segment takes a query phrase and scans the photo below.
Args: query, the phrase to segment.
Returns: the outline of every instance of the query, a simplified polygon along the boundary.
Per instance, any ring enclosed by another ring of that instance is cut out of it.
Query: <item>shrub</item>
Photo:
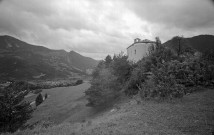
[[[126,82],[125,86],[124,90],[125,88],[125,94],[129,96],[136,95],[138,92],[139,91],[138,86],[147,79],[147,76],[148,72],[146,72],[147,70],[145,65],[147,65],[143,63],[145,62],[140,61],[137,65],[137,67],[135,67],[131,74],[131,75],[128,81]]]
[[[194,92],[191,90],[197,90],[195,89],[190,89],[190,87],[195,87],[200,85],[203,86],[212,85],[213,78],[213,74],[214,66],[199,59],[191,56],[192,57],[187,57],[183,60],[185,61],[172,60],[164,63],[157,66],[153,66],[151,70],[152,75],[145,81],[141,83],[138,87],[139,90],[142,98],[152,97],[169,98],[167,97],[173,98],[182,97],[185,93]]]
[[[170,61],[170,62],[165,63],[159,66],[161,67],[157,68],[153,68],[152,70],[152,74],[153,74],[151,78],[158,90],[158,93],[160,97],[182,97],[184,93],[185,87],[181,84],[177,83],[175,74],[180,71],[175,72],[177,71],[174,72],[171,70],[172,68],[177,66],[178,65],[174,64],[174,61]]]
[[[43,102],[43,97],[41,93],[36,97],[35,103],[37,107],[39,105]]]
[[[14,89],[10,87],[10,88],[0,90],[0,133],[3,132],[15,132],[18,128],[22,127],[29,118],[31,118],[31,113],[32,115],[33,110],[30,105],[30,103],[24,101],[24,96],[28,94],[28,92],[26,91],[22,91]]]
[[[201,84],[205,86],[214,86],[214,64],[213,64],[209,62],[204,61],[201,65],[202,66],[201,68],[200,77],[201,75],[200,82]]]
[[[214,66],[209,62],[204,61],[199,58],[193,57],[188,57],[190,58],[186,58],[183,62],[175,61],[171,62],[170,69],[170,70],[175,76],[177,83],[185,85],[187,87],[192,87],[201,85],[202,86],[212,85],[212,81],[214,78]]]
[[[147,80],[139,85],[138,88],[140,92],[140,96],[144,99],[151,98],[165,99],[170,98],[179,98],[183,96],[184,95],[185,87],[182,85],[177,83],[174,75],[169,71],[169,67],[165,64],[160,67],[161,68],[156,68],[152,69],[152,75],[149,76]]]
[[[48,98],[48,94],[46,92],[45,97],[46,100]]]
[[[212,63],[213,65],[214,63],[214,50],[208,50],[204,52],[201,57],[204,61],[208,61]]]
[[[83,80],[77,80],[75,84],[75,85],[79,85],[83,83]]]

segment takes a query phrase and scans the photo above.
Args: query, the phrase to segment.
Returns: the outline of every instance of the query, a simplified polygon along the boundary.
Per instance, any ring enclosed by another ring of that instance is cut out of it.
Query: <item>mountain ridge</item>
[[[35,76],[43,75],[41,79],[64,78],[73,77],[76,75],[83,75],[87,69],[93,68],[97,65],[98,61],[88,57],[83,56],[74,51],[67,52],[64,50],[54,50],[47,48],[43,46],[33,45],[20,40],[8,35],[3,35],[5,36],[0,36],[0,63],[1,67],[0,68],[0,80],[17,79],[34,79]]]
[[[184,47],[191,47],[196,50],[202,53],[206,53],[208,51],[214,50],[214,35],[199,35],[195,36],[186,38],[182,38],[181,41],[181,45]],[[163,45],[168,47],[172,49],[175,49],[178,45],[178,40],[175,38],[173,38],[169,40],[164,43],[163,44]]]

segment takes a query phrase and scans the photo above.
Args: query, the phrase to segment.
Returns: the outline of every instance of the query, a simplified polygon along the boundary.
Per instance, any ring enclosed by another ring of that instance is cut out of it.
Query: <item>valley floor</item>
[[[89,88],[90,84],[86,82],[80,85],[67,87],[58,87],[49,89],[45,89],[42,91],[42,95],[48,94],[48,98],[41,104],[39,105],[33,113],[33,116],[28,122],[29,125],[44,121],[48,121],[53,123],[55,124],[59,124],[65,121],[72,122],[76,121],[80,121],[91,114],[93,110],[89,107],[84,106],[88,102],[85,98],[85,93],[84,95],[85,90]],[[86,112],[88,113],[84,113],[80,116],[80,112]],[[76,114],[78,114],[78,118],[77,116]]]
[[[32,130],[21,131],[14,134],[32,135],[30,134],[47,135],[79,135],[83,134],[92,135],[100,134],[127,135],[159,134],[182,135],[212,135],[212,132],[214,132],[214,90],[206,89],[185,96],[184,98],[167,102],[163,102],[159,103],[154,101],[142,101],[138,104],[135,99],[127,99],[123,100],[112,108],[107,111],[101,115],[81,122],[71,123],[69,121],[65,121],[61,124],[53,126],[47,128],[39,126]]]

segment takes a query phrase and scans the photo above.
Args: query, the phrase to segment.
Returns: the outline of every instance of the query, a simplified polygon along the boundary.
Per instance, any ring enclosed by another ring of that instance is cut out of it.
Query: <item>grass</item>
[[[77,135],[83,135],[87,134],[91,135],[102,134],[115,134],[119,135],[122,134],[129,135],[136,134],[134,135],[151,134],[162,134],[179,135],[183,134],[188,135],[210,135],[214,130],[214,90],[208,89],[187,95],[183,98],[167,102],[145,101],[141,101],[139,105],[135,99],[129,99],[123,100],[112,108],[112,110],[109,110],[102,114],[90,119],[80,122],[73,123],[69,123],[69,121],[65,121],[61,124],[48,127],[37,126],[34,130],[27,130],[15,133],[16,135],[20,134],[27,135],[33,134],[44,135]]]
[[[42,91],[42,95],[45,95],[46,92],[49,95],[47,99],[40,105],[39,105],[35,111],[34,110],[33,116],[28,122],[29,125],[31,125],[40,121],[46,121],[50,120],[57,124],[61,123],[65,120],[66,120],[78,111],[84,108],[85,109],[89,109],[85,107],[86,102],[87,102],[85,98],[84,97],[84,91],[91,86],[90,85],[89,83],[85,83],[77,86],[65,87],[61,87],[49,89],[45,89]],[[77,100],[80,99],[82,100]]]

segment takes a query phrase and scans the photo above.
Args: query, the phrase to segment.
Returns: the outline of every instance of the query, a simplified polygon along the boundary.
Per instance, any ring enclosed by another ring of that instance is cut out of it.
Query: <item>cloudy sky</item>
[[[133,39],[137,37],[144,39],[145,38],[152,40],[158,35],[163,42],[177,35],[182,35],[185,37],[189,37],[201,34],[210,34],[214,35],[214,3],[210,0],[0,0],[0,35],[10,35],[18,38],[22,40],[33,44],[40,45],[53,49],[63,49],[67,51],[73,50],[90,57],[97,59],[103,59],[108,54],[118,53],[122,51],[125,51],[128,46],[133,43]]]

